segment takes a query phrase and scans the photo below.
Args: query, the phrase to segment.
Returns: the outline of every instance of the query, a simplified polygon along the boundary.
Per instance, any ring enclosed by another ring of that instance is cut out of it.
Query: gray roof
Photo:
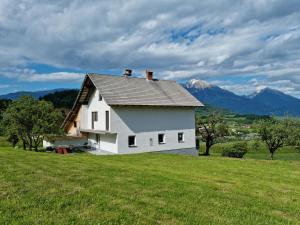
[[[152,106],[189,106],[193,107],[202,106],[204,105],[194,97],[184,88],[179,84],[174,81],[168,80],[146,80],[146,78],[139,78],[120,76],[104,75],[92,74],[88,74],[88,76],[91,80],[100,93],[107,103],[109,105],[129,105]]]
[[[120,76],[93,74],[87,74],[83,82],[75,102],[71,110],[63,122],[62,127],[66,128],[75,118],[82,104],[87,104],[90,96],[96,87],[108,105],[113,106],[156,106],[166,106],[189,107],[194,107],[203,106],[203,104],[194,97],[184,88],[179,84],[174,81],[166,80],[159,80],[155,79],[149,81],[144,78],[139,78]]]

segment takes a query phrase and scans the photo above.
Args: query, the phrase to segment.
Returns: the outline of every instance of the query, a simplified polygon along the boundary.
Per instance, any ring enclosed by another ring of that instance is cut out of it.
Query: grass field
[[[11,144],[7,141],[7,137],[0,136],[0,147],[9,147]]]
[[[285,160],[230,159],[216,156],[208,157],[199,157],[159,154],[146,154],[115,156],[95,156],[83,153],[71,155],[57,155],[53,153],[38,153],[1,147],[0,152],[0,224],[173,224],[218,224],[227,225],[241,224],[270,225],[283,224],[300,224],[300,157],[293,161]],[[278,158],[286,153],[277,154]]]
[[[258,148],[256,149],[253,147],[254,141],[247,141],[248,145],[248,152],[244,157],[248,159],[258,159],[269,160],[270,158],[270,154],[265,144],[261,142],[260,143]],[[290,146],[286,146],[281,148],[280,148],[275,152],[274,159],[277,160],[283,160],[300,161],[300,151],[295,148],[295,147]],[[228,147],[232,146],[235,142],[228,142],[226,143],[222,143],[216,144],[212,146],[210,151],[211,155],[215,156],[215,155],[219,156],[221,153],[223,149],[223,147]],[[200,153],[204,153],[205,151],[205,143],[201,143]]]

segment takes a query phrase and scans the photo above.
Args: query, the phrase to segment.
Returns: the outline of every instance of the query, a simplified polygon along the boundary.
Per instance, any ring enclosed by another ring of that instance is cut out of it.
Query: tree
[[[221,115],[216,113],[212,113],[205,118],[200,119],[198,122],[197,127],[197,131],[204,141],[205,141],[206,145],[206,149],[204,155],[209,155],[210,148],[221,138],[227,135],[228,135],[229,131],[227,124],[226,124]]]
[[[285,118],[285,123],[288,127],[289,134],[286,141],[286,145],[293,146],[300,148],[300,120],[298,119],[293,119],[287,118],[286,120]]]
[[[12,134],[9,134],[9,136],[7,140],[7,141],[11,143],[13,148],[16,146],[19,141],[18,135],[14,133],[10,133]]]
[[[60,125],[63,119],[62,113],[56,110],[51,103],[44,101],[40,101],[36,100],[30,96],[22,96],[19,100],[12,102],[4,113],[3,118],[4,126],[5,124],[7,135],[16,134],[23,144],[23,149],[27,149],[27,146],[31,150],[33,149],[37,151],[38,147],[41,143],[44,138],[56,134],[61,133],[60,129]]]
[[[273,118],[266,120],[260,121],[259,126],[259,134],[261,138],[261,140],[265,142],[269,150],[271,159],[273,160],[274,153],[275,153],[277,149],[284,146],[285,142],[286,142],[289,135],[289,129],[287,121],[281,121]]]
[[[11,102],[11,100],[5,99],[0,99],[0,135],[3,135],[4,134],[3,123],[2,125],[3,114],[4,112],[7,108]]]
[[[71,109],[75,101],[78,94],[79,90],[64,90],[62,91],[51,93],[40,98],[40,100],[44,100],[50,102],[52,102],[55,108]]]

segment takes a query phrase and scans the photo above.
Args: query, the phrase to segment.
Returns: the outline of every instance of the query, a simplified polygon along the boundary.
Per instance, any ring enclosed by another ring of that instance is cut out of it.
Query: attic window
[[[73,123],[74,128],[78,127],[77,126],[77,122],[75,120]]]
[[[100,98],[97,100],[102,101],[102,95],[100,93],[98,97]]]

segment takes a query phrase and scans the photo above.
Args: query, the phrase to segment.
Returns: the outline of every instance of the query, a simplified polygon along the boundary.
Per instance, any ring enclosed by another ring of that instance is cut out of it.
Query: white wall
[[[110,113],[111,107],[106,103],[104,98],[102,98],[102,101],[99,101],[99,94],[98,90],[95,90],[91,96],[87,105],[83,105],[82,108],[82,114],[80,128],[82,129],[86,129],[91,130],[92,128],[92,112],[98,112],[98,121],[94,123],[94,130],[106,131],[106,116],[104,112],[109,111]],[[117,153],[117,135],[115,134],[100,134],[100,141],[101,142],[97,143],[96,138],[96,134],[94,133],[89,133],[88,138],[88,142],[91,147],[100,150],[111,151],[109,152]]]
[[[193,108],[179,107],[139,107],[129,106],[123,107],[119,106],[111,108],[111,130],[118,132],[118,153],[132,153],[153,151],[172,150],[176,149],[193,148],[195,147],[195,123],[194,110]],[[128,135],[136,135],[136,143],[137,147],[128,147]],[[158,144],[158,133],[165,133],[166,144]],[[184,143],[178,143],[178,132],[184,132]],[[150,146],[150,137],[153,141],[153,146]]]
[[[82,105],[80,111],[81,112],[80,115],[80,121],[78,125],[80,129],[90,129],[89,121],[90,119],[88,109],[88,105]]]
[[[82,117],[81,121],[80,128],[85,129],[92,129],[92,112],[97,111],[98,113],[98,121],[94,123],[94,129],[97,130],[102,130],[102,131],[106,130],[105,117],[105,111],[110,111],[110,105],[109,107],[103,98],[101,102],[97,99],[99,94],[98,90],[95,90],[93,94],[91,96],[89,100],[88,105],[83,105],[82,108]]]
[[[109,152],[118,153],[117,144],[117,134],[100,134],[100,141],[101,142],[97,143],[96,138],[96,134],[92,133],[90,133],[88,138],[88,142],[92,149],[100,150],[104,150]]]

